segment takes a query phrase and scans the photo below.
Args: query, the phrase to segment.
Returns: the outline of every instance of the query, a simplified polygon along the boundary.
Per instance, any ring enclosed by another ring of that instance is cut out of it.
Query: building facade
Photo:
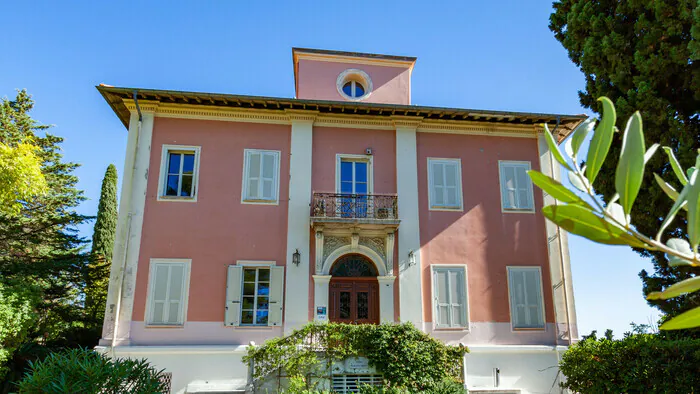
[[[315,320],[353,323],[408,322],[448,344],[465,343],[472,351],[465,356],[465,382],[471,392],[510,393],[548,392],[556,381],[559,353],[578,336],[566,235],[540,215],[542,206],[554,202],[531,184],[525,171],[535,169],[558,178],[559,172],[545,141],[543,123],[548,123],[560,142],[586,117],[576,116],[411,106],[411,78],[416,58],[294,48],[295,99],[97,86],[100,92],[129,131],[118,223],[101,349],[117,357],[145,357],[172,375],[172,392],[239,392],[248,384],[248,368],[240,361],[250,343],[261,343]]]

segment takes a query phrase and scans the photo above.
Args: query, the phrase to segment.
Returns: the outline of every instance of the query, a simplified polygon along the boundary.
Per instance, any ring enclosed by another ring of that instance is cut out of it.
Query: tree
[[[41,171],[41,162],[36,152],[39,148],[29,143],[22,142],[15,144],[0,143],[0,212],[7,214],[18,214],[22,206],[21,201],[25,201],[45,193],[47,188],[46,181]]]
[[[85,304],[88,323],[97,333],[98,337],[104,316],[109,280],[111,261],[117,222],[117,171],[114,165],[110,163],[103,178],[97,215],[92,240],[91,261],[87,268],[85,291],[86,295]]]
[[[0,283],[4,284],[4,299],[34,300],[30,305],[20,302],[7,303],[19,313],[29,310],[34,316],[24,332],[26,340],[22,345],[13,347],[18,349],[5,366],[10,371],[0,391],[8,390],[7,382],[17,380],[22,373],[27,359],[35,356],[37,348],[35,338],[43,338],[40,343],[43,348],[66,346],[76,346],[84,344],[84,315],[82,305],[83,274],[87,256],[83,248],[86,241],[78,235],[77,226],[90,218],[77,213],[75,209],[84,198],[81,191],[76,188],[77,178],[73,173],[78,164],[63,161],[60,151],[61,138],[47,132],[48,126],[38,124],[30,115],[34,103],[26,91],[19,91],[14,100],[2,99],[0,107],[0,143],[11,146],[22,141],[29,141],[38,148],[35,152],[41,163],[41,171],[46,181],[47,192],[22,202],[19,215],[0,212]],[[30,288],[36,290],[32,297],[17,296],[16,291]]]
[[[606,0],[562,0],[555,3],[549,26],[556,38],[568,52],[570,58],[585,75],[586,89],[578,93],[581,104],[590,110],[601,113],[595,99],[604,96],[611,98],[620,118],[627,119],[638,109],[644,120],[646,143],[657,142],[671,149],[683,167],[687,168],[695,165],[696,151],[700,144],[700,118],[697,111],[700,107],[700,7],[698,0],[636,0],[628,1]],[[637,198],[631,217],[637,229],[644,234],[656,233],[673,202],[658,188],[651,188]],[[641,270],[644,294],[662,290],[676,282],[700,274],[700,269],[688,266],[669,267],[662,253],[635,248],[643,256],[652,257],[655,272],[651,274]],[[614,179],[622,144],[622,135],[615,132],[610,152],[603,164],[593,186],[598,194],[607,202],[616,192]],[[663,312],[673,316],[700,304],[700,295],[686,295],[679,298],[649,301]],[[653,172],[670,180],[671,165],[659,155],[649,160],[643,184],[653,184]],[[664,238],[682,238],[686,236],[686,215],[678,215],[665,231]],[[682,185],[674,179],[671,183],[678,190]]]

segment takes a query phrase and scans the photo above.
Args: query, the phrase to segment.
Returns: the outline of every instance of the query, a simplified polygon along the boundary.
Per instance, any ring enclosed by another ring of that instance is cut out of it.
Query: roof
[[[130,113],[123,100],[132,100],[135,92],[140,100],[149,100],[171,104],[181,104],[275,111],[284,111],[288,109],[316,111],[320,113],[387,117],[398,115],[436,120],[449,120],[459,122],[479,121],[500,124],[515,124],[522,125],[547,123],[552,124],[559,124],[557,139],[561,141],[580,123],[588,117],[584,115],[573,115],[499,111],[406,105],[359,102],[331,101],[240,95],[150,89],[123,87],[116,87],[102,84],[96,87],[117,115],[125,127],[129,126]]]
[[[301,48],[293,47],[292,50],[293,56],[304,53],[322,55],[345,57],[356,57],[372,59],[377,59],[397,61],[408,62],[412,63],[416,61],[416,57],[390,55],[355,52],[338,51],[334,50],[328,50],[305,48]]]

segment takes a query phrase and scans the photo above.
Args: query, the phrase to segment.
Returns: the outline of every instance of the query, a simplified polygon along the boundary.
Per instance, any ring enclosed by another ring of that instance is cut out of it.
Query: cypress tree
[[[97,331],[101,328],[104,316],[106,299],[109,281],[110,268],[117,223],[117,171],[114,165],[110,163],[103,178],[97,215],[92,240],[91,261],[87,269],[85,293],[86,297],[85,302],[86,310],[90,325]]]

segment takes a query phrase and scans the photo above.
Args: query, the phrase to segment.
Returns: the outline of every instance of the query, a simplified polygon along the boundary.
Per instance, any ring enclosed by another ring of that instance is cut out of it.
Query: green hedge
[[[578,393],[691,393],[700,391],[700,340],[693,339],[675,340],[664,339],[654,334],[629,335],[620,340],[590,337],[579,342],[570,348],[563,356],[560,366],[561,372],[567,377],[562,386]]]

